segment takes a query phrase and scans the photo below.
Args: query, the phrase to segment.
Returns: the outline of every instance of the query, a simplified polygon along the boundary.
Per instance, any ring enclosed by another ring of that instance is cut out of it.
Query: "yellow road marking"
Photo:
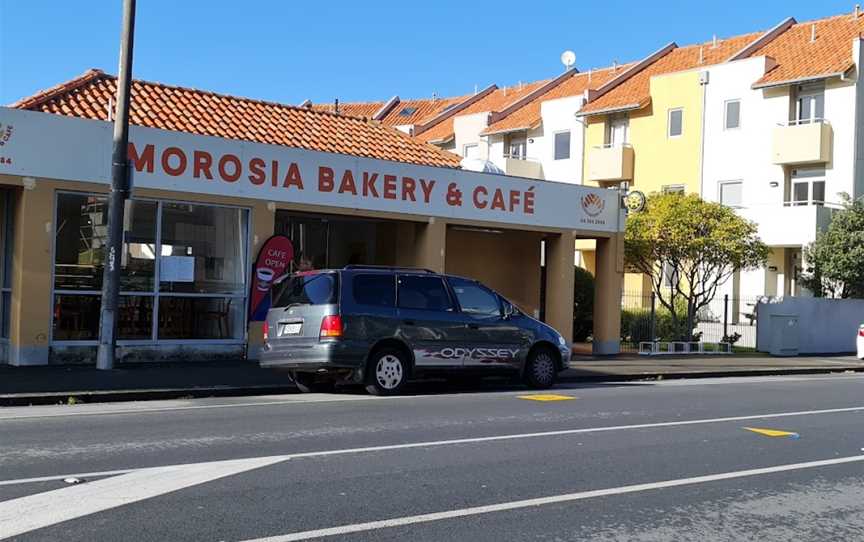
[[[772,437],[789,437],[796,438],[799,436],[798,433],[772,429],[745,427],[743,429],[765,436]]]
[[[518,398],[528,400],[547,402],[550,401],[560,401],[571,400],[576,399],[576,397],[564,395],[552,394],[534,394],[532,395],[527,395],[517,396]]]

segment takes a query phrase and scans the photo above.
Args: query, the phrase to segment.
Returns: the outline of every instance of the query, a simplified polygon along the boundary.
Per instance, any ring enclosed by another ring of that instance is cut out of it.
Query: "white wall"
[[[529,148],[528,156],[540,159],[545,179],[578,184],[582,184],[584,128],[581,119],[577,119],[575,115],[583,105],[585,99],[581,96],[574,96],[541,102],[542,130],[538,130],[539,135],[528,135],[534,138],[534,152]],[[554,133],[569,130],[571,134],[570,159],[562,160],[554,160]]]
[[[463,155],[463,149],[465,144],[478,144],[479,148],[479,158],[488,159],[489,155],[488,145],[485,138],[478,135],[488,126],[489,112],[481,112],[473,114],[454,117],[455,152],[460,155]]]
[[[855,342],[858,328],[864,321],[864,300],[811,298],[793,297],[786,298],[781,303],[760,304],[758,310],[757,344],[760,351],[770,351],[772,330],[771,315],[789,315],[798,317],[797,335],[799,353],[805,354],[847,353],[856,351]]]

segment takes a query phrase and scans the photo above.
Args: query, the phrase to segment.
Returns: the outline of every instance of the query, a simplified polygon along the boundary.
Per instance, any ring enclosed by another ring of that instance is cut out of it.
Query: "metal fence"
[[[694,327],[690,330],[688,342],[701,343],[731,343],[733,351],[754,351],[756,346],[756,306],[764,297],[733,297],[726,295],[719,296],[697,312]],[[646,294],[630,292],[624,292],[622,296],[621,327],[621,350],[625,352],[639,352],[641,343],[646,342],[687,340],[686,323],[686,307],[680,307],[676,312],[680,321],[677,330],[669,311],[656,297],[653,293]]]

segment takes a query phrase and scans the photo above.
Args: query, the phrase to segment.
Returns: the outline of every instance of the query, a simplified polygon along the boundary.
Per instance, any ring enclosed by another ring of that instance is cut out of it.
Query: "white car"
[[[864,324],[859,326],[857,338],[857,358],[864,360]]]

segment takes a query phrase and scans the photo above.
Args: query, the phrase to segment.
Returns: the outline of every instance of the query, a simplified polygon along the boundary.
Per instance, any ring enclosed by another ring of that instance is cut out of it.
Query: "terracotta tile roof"
[[[423,120],[438,114],[449,106],[457,104],[470,96],[461,96],[448,98],[401,100],[380,121],[389,126],[414,125],[418,124]]]
[[[460,112],[455,116],[463,116],[483,112],[501,111],[518,100],[549,82],[548,79],[534,82],[521,84],[510,87],[498,88]],[[454,131],[453,125],[454,117],[450,117],[415,136],[420,140],[428,142],[445,141],[453,137]]]
[[[484,135],[533,128],[541,124],[541,102],[562,98],[582,95],[587,88],[595,89],[631,66],[629,65],[612,67],[577,73],[562,83],[537,97],[501,120],[491,125],[480,134]]]
[[[338,113],[343,115],[371,119],[378,110],[383,106],[385,102],[354,102],[344,103],[340,102],[338,106]],[[337,113],[335,102],[327,104],[312,104],[311,109],[324,112]]]
[[[775,39],[751,54],[751,56],[770,56],[778,64],[753,85],[757,87],[817,78],[844,73],[854,66],[853,55],[853,42],[864,30],[864,17],[846,14],[813,21],[799,23],[794,25]],[[815,41],[812,41],[812,34],[815,26]]]
[[[647,106],[650,101],[650,77],[691,69],[723,62],[751,42],[761,36],[763,32],[756,32],[725,39],[718,40],[716,47],[710,42],[675,48],[670,51],[616,87],[587,104],[581,110],[582,114],[597,114],[612,110],[628,108],[638,109]],[[700,50],[703,59],[700,63]]]
[[[132,87],[130,121],[133,125],[327,152],[442,167],[458,167],[460,157],[414,139],[392,128],[350,116],[225,95],[194,89],[136,80]],[[15,103],[11,107],[104,121],[116,90],[116,78],[97,70],[90,70],[82,76]]]

